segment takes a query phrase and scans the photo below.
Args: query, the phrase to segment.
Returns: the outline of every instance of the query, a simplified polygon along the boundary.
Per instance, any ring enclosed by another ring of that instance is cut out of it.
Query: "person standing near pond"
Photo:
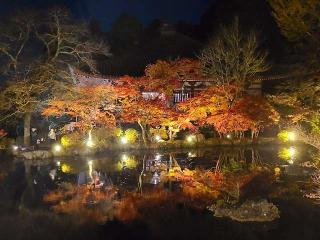
[[[52,143],[54,143],[56,140],[56,134],[54,129],[52,128],[51,128],[48,134],[49,141]]]
[[[31,131],[31,140],[33,145],[35,145],[37,141],[38,136],[37,129],[38,128],[32,128]]]

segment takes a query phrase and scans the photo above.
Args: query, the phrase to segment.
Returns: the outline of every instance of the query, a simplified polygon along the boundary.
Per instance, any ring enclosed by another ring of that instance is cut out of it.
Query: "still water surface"
[[[0,239],[234,239],[286,239],[290,240],[303,239],[320,239],[320,207],[314,202],[303,197],[304,193],[308,187],[313,169],[301,167],[301,163],[311,160],[311,150],[301,146],[289,146],[286,151],[283,147],[273,146],[263,146],[258,148],[216,148],[196,150],[154,151],[136,151],[105,153],[92,157],[57,158],[49,161],[27,161],[13,158],[5,154],[1,154],[0,211]],[[265,198],[277,205],[280,211],[280,219],[267,223],[241,223],[225,219],[213,217],[212,213],[205,209],[200,210],[178,205],[174,211],[163,208],[150,218],[127,222],[121,222],[114,219],[102,224],[88,223],[83,226],[68,220],[68,216],[55,213],[43,200],[44,193],[55,189],[62,183],[71,183],[75,185],[89,184],[94,176],[98,176],[101,184],[112,186],[116,186],[120,194],[127,192],[138,192],[142,194],[148,194],[149,190],[161,191],[165,188],[174,191],[174,186],[169,186],[162,182],[160,176],[163,171],[168,171],[172,166],[177,164],[183,169],[213,169],[217,167],[223,171],[236,172],[241,169],[256,165],[272,170],[276,167],[281,168],[281,175],[273,185],[264,186],[264,182],[259,179],[248,186],[246,190],[246,198],[253,199]],[[285,152],[293,154],[286,159],[282,159]]]

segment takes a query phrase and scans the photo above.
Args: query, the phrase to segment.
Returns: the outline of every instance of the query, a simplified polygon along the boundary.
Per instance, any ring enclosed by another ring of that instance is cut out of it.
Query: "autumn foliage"
[[[47,193],[44,197],[44,201],[52,205],[53,212],[61,213],[73,216],[77,219],[78,223],[84,223],[88,221],[92,221],[102,223],[113,218],[112,211],[102,211],[99,205],[104,205],[104,209],[109,207],[111,210],[113,207],[111,200],[114,198],[117,189],[113,188],[106,189],[102,191],[96,191],[92,190],[86,186],[75,186],[71,185],[68,189],[60,189]]]
[[[1,129],[0,130],[0,138],[4,137],[8,134],[7,133],[5,130]]]
[[[137,95],[137,91],[134,89],[122,86],[102,85],[101,83],[100,85],[77,87],[60,98],[49,101],[48,107],[44,109],[42,113],[44,116],[48,116],[52,115],[57,116],[67,115],[74,119],[77,123],[76,126],[82,130],[92,129],[94,127],[102,126],[107,128],[111,127],[115,127],[117,115],[122,104],[130,100],[128,99]]]
[[[236,98],[234,90],[235,86],[221,88],[215,87],[211,87],[201,93],[197,96],[182,103],[178,104],[178,108],[185,113],[191,120],[196,122],[200,125],[207,124],[212,125],[217,132],[221,134],[225,134],[234,132],[238,133],[242,133],[249,130],[256,136],[264,127],[276,122],[277,122],[279,117],[277,113],[272,107],[264,98],[250,95],[244,95]]]
[[[137,77],[123,76],[111,84],[92,84],[81,86],[77,86],[63,96],[49,101],[48,105],[43,111],[43,115],[48,116],[53,115],[58,116],[67,115],[76,122],[76,127],[81,130],[87,130],[96,127],[103,127],[110,128],[114,127],[119,123],[135,123],[140,126],[142,139],[146,145],[151,139],[150,129],[158,127],[167,132],[167,139],[173,140],[178,132],[184,129],[196,131],[203,125],[211,125],[221,135],[231,133],[236,133],[240,135],[249,130],[255,137],[266,126],[278,120],[278,114],[264,98],[249,95],[239,90],[239,86],[232,84],[208,87],[196,96],[174,106],[172,100],[174,90],[182,87],[183,80],[190,79],[201,79],[200,63],[196,60],[188,59],[180,59],[173,61],[166,61],[160,60],[146,67],[145,76]]]

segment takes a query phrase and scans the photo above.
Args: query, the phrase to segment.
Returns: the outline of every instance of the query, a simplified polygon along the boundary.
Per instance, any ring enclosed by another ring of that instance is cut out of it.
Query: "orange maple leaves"
[[[147,129],[147,125],[155,127],[160,125],[168,129],[170,136],[182,129],[196,130],[199,126],[208,125],[213,125],[216,131],[222,134],[250,131],[257,133],[265,126],[278,120],[278,114],[264,98],[240,94],[238,85],[214,86],[209,87],[195,97],[174,106],[170,103],[173,91],[181,85],[181,79],[201,79],[200,65],[197,60],[181,59],[176,61],[159,61],[146,67],[145,76],[137,77],[123,76],[112,84],[101,84],[77,87],[60,99],[55,99],[50,101],[47,108],[42,111],[44,116],[55,115],[60,116],[65,114],[77,119],[81,128],[86,129],[97,126],[114,127],[117,122],[138,123],[143,131]]]
[[[279,116],[275,110],[271,106],[264,98],[250,95],[246,95],[239,97],[231,96],[234,92],[232,88],[226,91],[226,88],[223,89],[215,87],[210,87],[198,96],[182,103],[178,104],[178,108],[187,114],[191,120],[196,122],[200,125],[206,124],[213,125],[216,131],[223,134],[234,132],[244,132],[250,130],[257,134],[263,127],[275,122],[278,120]]]

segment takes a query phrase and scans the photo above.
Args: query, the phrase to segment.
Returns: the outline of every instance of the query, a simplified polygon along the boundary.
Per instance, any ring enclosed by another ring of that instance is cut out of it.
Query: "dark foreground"
[[[53,210],[51,205],[42,200],[45,193],[54,189],[62,182],[72,182],[77,183],[79,172],[86,171],[88,159],[57,159],[53,162],[42,164],[36,162],[27,164],[21,160],[14,160],[6,155],[2,155],[1,163],[0,202],[0,239],[146,239],[253,239],[270,239],[293,240],[300,239],[315,240],[320,239],[319,223],[320,215],[320,207],[312,201],[303,197],[304,193],[308,189],[310,176],[308,170],[300,169],[297,162],[309,159],[308,152],[301,154],[294,164],[288,167],[287,163],[278,158],[278,149],[258,149],[260,164],[266,165],[270,168],[277,166],[282,169],[281,177],[271,184],[267,184],[262,177],[253,180],[242,189],[242,198],[255,199],[264,198],[275,204],[280,209],[280,219],[264,223],[241,223],[224,218],[216,218],[208,209],[195,207],[180,202],[171,204],[162,202],[158,204],[148,203],[145,207],[145,212],[137,218],[128,220],[113,218],[103,222],[85,221],[87,216],[80,215],[74,216],[57,212]],[[152,178],[148,171],[158,171],[153,167],[151,159],[158,159],[161,154],[161,161],[169,161],[167,155],[174,154],[176,160],[181,166],[209,168],[214,167],[218,157],[226,153],[228,161],[242,161],[237,158],[237,149],[216,149],[205,152],[186,153],[157,153],[135,154],[136,163],[124,167],[117,164],[117,158],[130,158],[130,153],[108,156],[99,156],[94,159],[94,168],[108,174],[113,184],[119,188],[120,195],[126,192],[138,191],[137,183],[142,170],[144,170],[142,181],[142,194],[148,194],[149,190],[160,192],[169,185],[154,184]],[[57,171],[54,181],[47,176],[51,170],[66,165],[71,166],[72,171],[64,166],[64,172]],[[231,163],[225,171],[232,171],[236,174],[237,163]],[[249,158],[247,164],[252,164],[253,160],[250,152],[244,154],[244,158]],[[170,186],[169,190],[174,191],[174,186]]]

